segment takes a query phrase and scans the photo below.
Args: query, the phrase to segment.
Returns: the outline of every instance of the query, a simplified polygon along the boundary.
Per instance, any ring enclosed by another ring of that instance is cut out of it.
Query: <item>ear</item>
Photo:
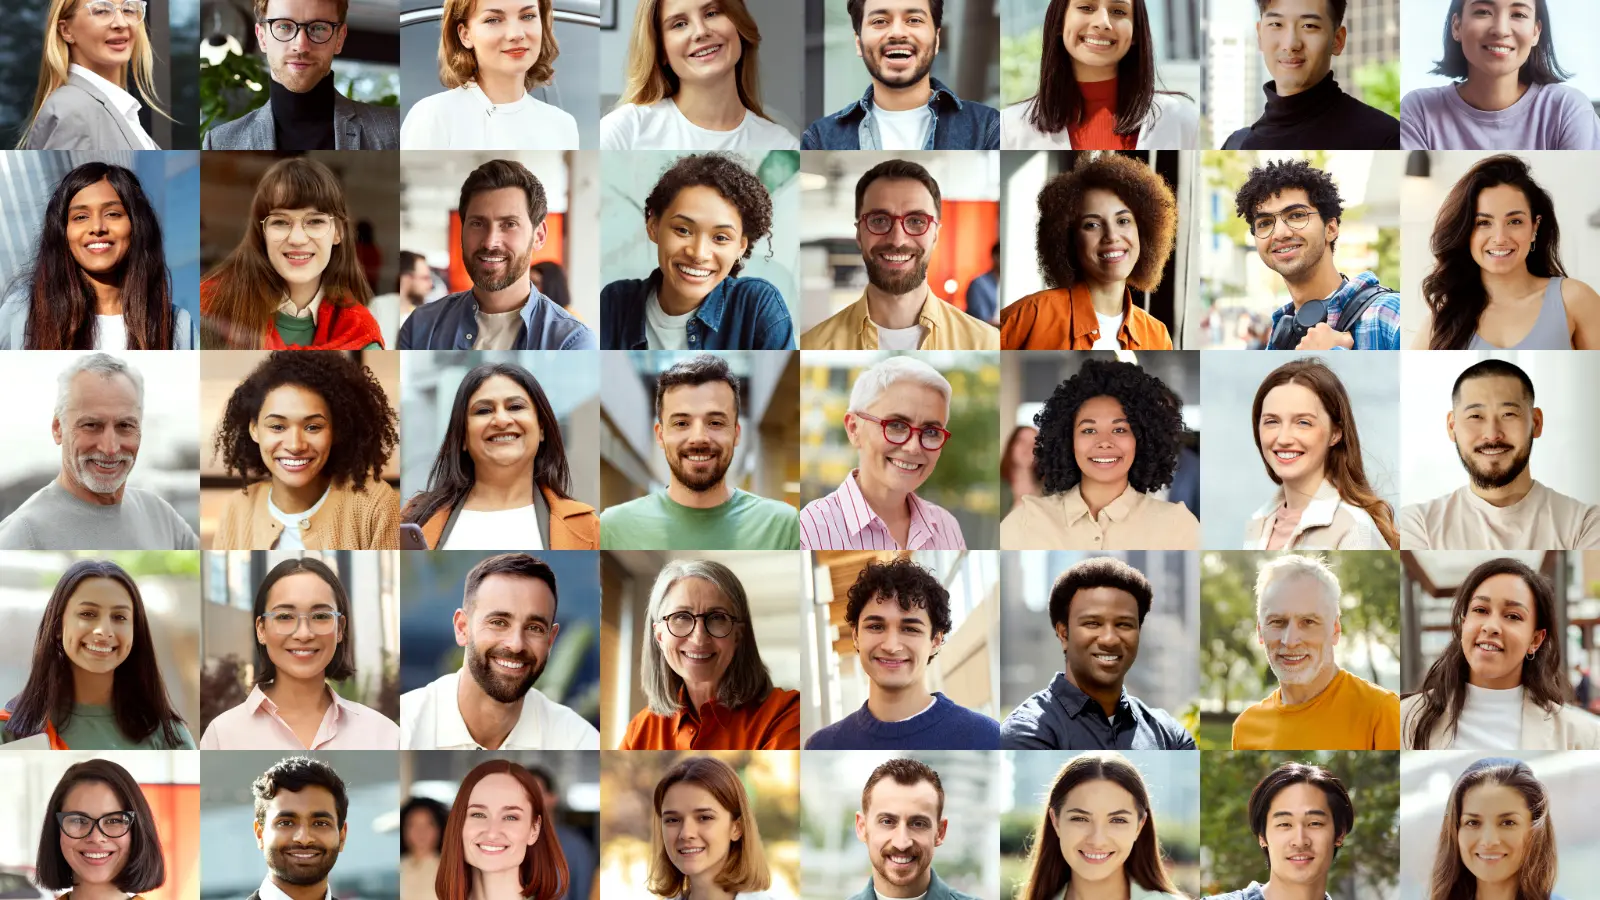
[[[733,446],[737,448],[741,437],[742,429],[738,422],[736,420],[735,425]],[[1538,414],[1536,409],[1535,413]]]
[[[646,229],[647,237],[651,243],[659,245],[658,232],[659,222],[654,216],[646,216]]]
[[[1058,622],[1052,627],[1064,653],[1068,650],[1069,640],[1069,631],[1067,623],[1063,622]]]
[[[1542,427],[1543,423],[1542,410],[1536,406],[1532,411],[1532,416],[1534,425],[1532,433],[1532,437],[1537,438],[1542,436]]]
[[[653,430],[657,445],[665,452],[662,426],[659,420],[653,424]]]
[[[343,223],[336,218],[334,221],[334,227],[331,238],[331,244],[336,245],[340,244],[342,240]]]
[[[859,33],[854,37],[854,43],[856,54],[858,58],[864,58],[862,43]]]
[[[1339,444],[1342,439],[1342,430],[1338,429],[1335,429],[1329,444],[1330,448]]]
[[[348,35],[348,29],[346,24],[340,24],[336,31],[336,36],[333,42],[334,46],[332,51],[335,56],[341,52]]]
[[[559,633],[560,627],[559,623],[552,623],[549,632],[548,642],[549,646],[553,647]]]
[[[258,844],[258,848],[263,848],[263,822],[257,819],[253,824],[255,836]]]
[[[1060,831],[1056,812],[1052,807],[1047,810],[1047,818],[1052,829]]]
[[[1336,617],[1333,632],[1332,644],[1337,645],[1342,634],[1342,616],[1340,617]]]
[[[1535,17],[1535,25],[1534,38],[1532,42],[1532,46],[1537,46],[1542,36],[1542,23]]]
[[[266,645],[266,633],[264,621],[257,617],[254,627],[258,644]]]
[[[61,445],[63,441],[62,426],[59,418],[53,418],[51,428],[52,437],[55,444]]]
[[[265,53],[266,52],[268,35],[265,27],[261,22],[254,25],[257,46]]]
[[[863,812],[857,811],[854,818],[855,826],[855,833],[858,839],[863,843],[867,843],[866,824],[866,820]],[[858,49],[859,47],[859,37],[858,39]]]
[[[930,660],[933,654],[936,654],[945,642],[946,636],[944,632],[938,632],[933,635],[931,642],[931,649]]]
[[[1340,219],[1333,219],[1326,222],[1325,227],[1325,238],[1326,242],[1331,244],[1338,239],[1340,231]]]
[[[339,848],[340,853],[344,850],[347,838],[347,823],[341,823],[339,830],[340,837]]]
[[[859,448],[858,440],[858,433],[860,426],[860,421],[853,413],[847,412],[844,417],[844,425],[846,430],[847,440],[851,445]]]
[[[469,30],[464,22],[458,22],[456,28],[458,41],[464,49],[470,51],[474,50],[472,42],[468,39]]]
[[[1255,633],[1257,638],[1258,644],[1265,645],[1265,641],[1261,631],[1261,625],[1259,619],[1258,619],[1255,625]]]
[[[1449,31],[1451,40],[1461,42],[1460,31],[1461,18],[1459,14],[1452,14],[1450,17]]]
[[[254,442],[259,446],[260,443],[258,435],[258,430],[255,421],[253,420],[248,423],[247,429],[251,439]]]
[[[1341,25],[1335,34],[1333,44],[1333,56],[1341,56],[1345,47],[1348,34],[1345,26]]]
[[[1533,652],[1539,650],[1542,646],[1547,636],[1547,629],[1538,629],[1535,633],[1531,642],[1529,652]]]
[[[58,33],[62,40],[68,44],[75,43],[70,34],[68,27],[68,20],[64,19],[60,19],[57,23],[58,29]]]
[[[737,841],[742,839],[742,821],[736,820],[731,823],[730,834],[730,840]]]
[[[534,232],[532,249],[537,250],[541,249],[545,244],[548,237],[548,219],[540,221]]]
[[[948,819],[941,818],[939,823],[934,843],[935,847],[941,846],[946,838],[948,825]]]
[[[537,841],[540,835],[542,828],[542,816],[534,820],[527,842],[527,846],[533,846]]]
[[[1267,844],[1263,836],[1257,835],[1259,846],[1263,849],[1267,849]],[[1338,845],[1339,841],[1340,840],[1336,840],[1335,844]]]
[[[1454,431],[1454,416],[1453,410],[1447,414],[1446,422],[1447,432],[1447,436],[1452,443],[1456,442]]]
[[[452,620],[455,639],[458,646],[465,647],[469,645],[470,641],[469,629],[470,625],[470,617],[464,608],[456,608],[452,615]]]

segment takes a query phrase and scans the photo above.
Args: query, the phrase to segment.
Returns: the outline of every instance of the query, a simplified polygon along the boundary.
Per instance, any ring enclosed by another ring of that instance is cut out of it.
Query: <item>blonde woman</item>
[[[549,150],[576,150],[580,146],[576,120],[570,113],[533,97],[529,92],[551,81],[559,49],[553,30],[552,0],[444,0],[438,57],[440,82],[449,90],[422,98],[412,107],[401,128],[402,149]]]
[[[166,115],[159,107],[153,84],[153,56],[144,24],[148,11],[148,0],[53,0],[46,20],[41,68],[29,125],[17,147],[21,149],[122,150],[160,149],[138,122],[140,101],[127,91],[130,69],[140,94],[159,114]]]
[[[641,148],[692,151],[755,151],[800,149],[798,138],[766,115],[760,100],[758,50],[761,39],[759,28],[742,0],[639,0],[630,42],[625,86],[617,107],[600,121],[601,148],[608,151]]]

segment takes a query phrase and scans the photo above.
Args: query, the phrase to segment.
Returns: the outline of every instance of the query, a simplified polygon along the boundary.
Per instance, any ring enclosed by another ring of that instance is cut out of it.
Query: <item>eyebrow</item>
[[[510,804],[500,807],[501,810],[523,811],[527,811],[531,808],[526,804]],[[479,809],[490,810],[489,805],[478,803],[470,803],[467,809]]]
[[[1527,605],[1516,599],[1508,598],[1503,601],[1504,606],[1514,607],[1525,610],[1529,608]],[[1474,594],[1473,600],[1491,601],[1493,599],[1485,594]]]
[[[327,810],[314,810],[306,814],[306,818],[325,818],[337,820],[334,812]],[[292,818],[296,819],[300,818],[300,814],[291,810],[278,810],[272,817],[274,820],[284,818]]]
[[[1477,403],[1470,403],[1463,407],[1463,411],[1469,411],[1475,409],[1486,409],[1492,404],[1481,402]],[[1498,405],[1502,407],[1510,407],[1521,408],[1524,404],[1520,401],[1501,401]]]
[[[78,606],[91,606],[99,608],[103,605],[97,601],[86,599],[76,601]],[[131,610],[131,605],[121,602],[112,604],[111,609],[116,610]]]
[[[1321,12],[1308,12],[1300,14],[1297,18],[1321,21],[1326,17]],[[1262,15],[1262,19],[1273,18],[1285,19],[1290,18],[1283,13],[1273,10],[1269,10]],[[1476,0],[1476,2],[1483,2],[1483,0]]]
[[[501,617],[511,619],[517,619],[516,615],[508,611],[500,610],[492,610],[484,613],[484,618]],[[551,620],[541,615],[535,614],[526,617],[526,621],[536,621],[544,624],[548,626]]]
[[[896,215],[885,208],[873,208],[864,211],[863,215],[883,214],[886,215]],[[903,215],[922,215],[931,217],[935,214],[919,207],[902,214]]]
[[[915,422],[914,418],[908,414],[892,411],[880,417],[886,420],[898,420],[910,423]],[[943,421],[935,418],[922,420],[921,425],[925,426],[930,425],[934,425],[943,426]]]
[[[282,419],[288,421],[292,417],[279,413],[268,413],[260,417],[264,419]],[[301,418],[302,420],[321,419],[327,418],[323,413],[312,413]]]
[[[902,624],[910,623],[921,624],[926,624],[925,619],[914,613],[910,613],[902,616],[900,620]],[[874,613],[862,617],[862,622],[887,622],[888,620],[886,616]]]
[[[1097,213],[1084,213],[1079,217],[1084,219],[1091,218],[1107,218]],[[1112,214],[1113,217],[1123,215],[1125,214],[1132,215],[1131,211],[1126,208],[1118,210]]]
[[[1527,211],[1519,209],[1514,209],[1501,214],[1505,216],[1522,215],[1529,215]],[[1492,213],[1479,211],[1475,213],[1475,217],[1492,218],[1494,217]]]
[[[1070,808],[1063,811],[1066,813],[1078,813],[1086,815],[1093,815],[1090,811],[1079,808]],[[1127,809],[1118,809],[1109,812],[1107,815],[1133,815],[1132,811]]]
[[[1302,814],[1307,817],[1329,817],[1330,813],[1321,809],[1309,809]],[[1283,817],[1292,818],[1296,813],[1291,810],[1280,810],[1271,814],[1271,818],[1275,819]]]
[[[1076,425],[1089,424],[1098,424],[1099,420],[1092,418],[1087,417],[1077,420]],[[1130,420],[1125,417],[1114,418],[1109,420],[1111,424],[1115,424],[1119,422],[1126,423]]]
[[[1280,215],[1283,213],[1299,209],[1314,210],[1314,207],[1308,204],[1297,203],[1293,203],[1280,208],[1276,210],[1258,209],[1251,217],[1256,218],[1268,215]]]
[[[120,198],[113,200],[107,201],[97,204],[87,204],[85,203],[75,204],[69,207],[69,212],[75,210],[91,210],[97,207],[102,209],[114,206],[125,206],[124,202]]]
[[[671,219],[681,219],[692,224],[698,224],[697,220],[683,213],[676,213],[668,218]],[[720,223],[712,226],[714,228],[734,229],[736,226],[731,223]]]
[[[312,609],[333,609],[335,605],[333,603],[325,601],[317,601],[311,604]],[[295,604],[287,601],[281,601],[272,605],[271,609],[293,609],[297,608]]]
[[[715,814],[719,811],[712,807],[703,806],[690,809],[689,812],[706,812]],[[666,808],[661,811],[661,815],[676,814],[682,814],[674,808]]]

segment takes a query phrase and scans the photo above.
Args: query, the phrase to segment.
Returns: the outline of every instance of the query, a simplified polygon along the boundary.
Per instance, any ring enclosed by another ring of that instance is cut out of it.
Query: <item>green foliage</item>
[[[1401,93],[1399,63],[1397,59],[1384,62],[1368,64],[1354,73],[1355,84],[1359,89],[1359,98],[1365,103],[1395,118],[1399,119]]]
[[[1010,105],[1032,96],[1038,89],[1039,68],[1043,47],[1042,27],[1032,29],[1019,36],[1002,36],[1000,53],[1001,69],[1001,101],[1003,105]]]
[[[200,93],[201,133],[206,132],[217,125],[233,120],[265,104],[269,98],[268,85],[270,76],[264,57],[258,54],[227,54],[219,64],[211,64],[202,58],[200,70]]]
[[[1400,281],[1400,231],[1398,227],[1379,228],[1375,247],[1378,257],[1376,272],[1381,283],[1385,285],[1398,285]]]
[[[78,554],[79,558],[91,558],[108,559],[120,566],[136,579],[149,576],[174,576],[198,578],[200,571],[200,554],[183,551],[87,551]]]

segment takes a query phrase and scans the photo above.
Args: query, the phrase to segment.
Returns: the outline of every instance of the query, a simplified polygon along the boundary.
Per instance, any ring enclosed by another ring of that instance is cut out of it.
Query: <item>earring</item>
[[[1537,650],[1538,649],[1534,649],[1529,652],[1526,657],[1526,661],[1534,661]]]

